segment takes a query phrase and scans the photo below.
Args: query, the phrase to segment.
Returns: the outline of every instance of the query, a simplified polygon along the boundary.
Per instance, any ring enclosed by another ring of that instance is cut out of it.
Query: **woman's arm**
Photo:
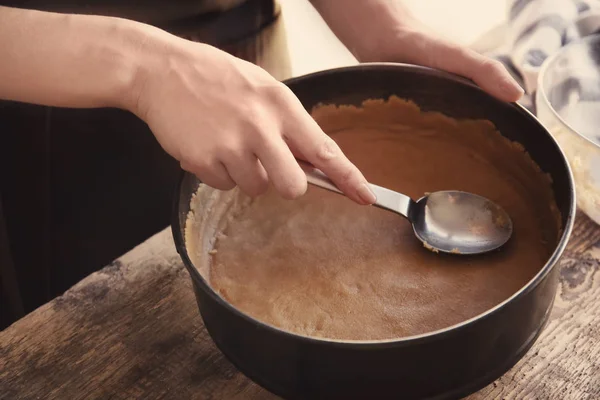
[[[0,7],[0,98],[46,105],[73,107],[97,107],[110,106],[128,108],[135,99],[136,78],[141,67],[141,47],[146,40],[144,35],[152,35],[155,29],[123,19],[104,17],[61,14]]]
[[[403,62],[432,67],[461,75],[471,79],[491,94],[505,101],[516,101],[522,96],[523,91],[501,64],[474,51],[455,44],[436,35],[414,19],[406,7],[402,5],[400,0],[346,0],[342,1],[320,0],[310,0],[337,36],[360,61],[388,61]]]
[[[360,204],[370,204],[376,201],[362,174],[345,156],[334,141],[324,133],[289,89],[260,68],[210,46],[185,40],[153,27],[127,20],[107,17],[57,14],[0,7],[0,98],[47,105],[73,107],[120,107],[133,112],[146,122],[164,149],[181,163],[181,167],[195,174],[208,185],[225,190],[238,186],[251,197],[263,193],[271,182],[277,191],[286,198],[297,198],[307,190],[306,176],[294,158],[302,158],[322,170],[351,198]]]

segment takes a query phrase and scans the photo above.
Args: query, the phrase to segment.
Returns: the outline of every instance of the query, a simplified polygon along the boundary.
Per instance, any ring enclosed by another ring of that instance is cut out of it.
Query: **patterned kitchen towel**
[[[536,90],[538,73],[544,61],[566,44],[581,37],[600,32],[600,0],[508,0],[508,33],[505,52],[493,56],[504,64],[525,90],[526,94],[520,103],[531,110],[533,104],[532,97]]]

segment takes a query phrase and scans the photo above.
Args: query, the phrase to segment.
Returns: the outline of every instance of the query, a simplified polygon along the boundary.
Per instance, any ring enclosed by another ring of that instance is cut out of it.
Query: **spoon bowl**
[[[470,193],[459,191],[438,191],[425,196],[414,203],[409,220],[411,220],[415,234],[429,250],[457,254],[479,254],[498,249],[510,239],[513,229],[512,222],[506,211],[496,204],[486,198]]]
[[[511,237],[513,229],[512,222],[508,214],[499,206],[486,198],[470,193],[459,191],[440,191],[428,194],[417,201],[413,201],[409,196],[372,184],[368,184],[378,200],[372,205],[400,214],[411,222],[415,235],[423,244],[426,248],[434,252],[469,255],[486,253],[497,249],[504,245]],[[319,170],[307,163],[299,161],[300,165],[306,174],[309,183],[322,188],[338,193],[343,194],[331,180]]]

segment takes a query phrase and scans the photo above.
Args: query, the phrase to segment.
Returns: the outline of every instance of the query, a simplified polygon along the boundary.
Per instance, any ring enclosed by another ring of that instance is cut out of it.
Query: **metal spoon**
[[[509,215],[499,206],[486,198],[470,193],[459,191],[440,191],[429,194],[416,201],[405,195],[373,184],[368,184],[378,199],[374,206],[394,212],[407,218],[412,224],[414,232],[417,238],[422,241],[425,247],[434,252],[461,254],[476,254],[488,252],[497,249],[506,243],[511,238],[513,227]],[[331,191],[343,194],[327,176],[309,164],[298,161],[305,172],[309,183]]]

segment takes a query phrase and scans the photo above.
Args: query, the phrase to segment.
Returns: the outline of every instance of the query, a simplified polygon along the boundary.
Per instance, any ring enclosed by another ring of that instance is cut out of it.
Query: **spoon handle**
[[[337,188],[337,187],[325,174],[308,163],[301,161],[297,161],[305,173],[307,178],[308,183],[312,184],[319,187],[341,194],[343,194],[343,192]]]
[[[410,208],[414,205],[414,201],[408,196],[402,194],[373,184],[368,184],[375,195],[377,199],[373,205],[377,207],[391,211],[399,214],[410,220]],[[325,174],[308,163],[301,161],[297,161],[307,176],[308,183],[343,195],[343,193]]]

